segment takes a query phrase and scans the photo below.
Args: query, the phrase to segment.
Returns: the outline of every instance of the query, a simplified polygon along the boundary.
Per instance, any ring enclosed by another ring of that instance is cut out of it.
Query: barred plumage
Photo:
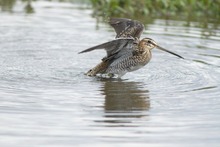
[[[138,69],[146,65],[150,60],[152,56],[151,54],[151,50],[156,47],[161,50],[165,51],[179,57],[180,58],[184,58],[180,56],[157,45],[156,42],[149,38],[145,38],[141,40],[139,40],[140,36],[143,31],[144,27],[143,26],[139,21],[122,18],[112,18],[114,19],[110,19],[110,24],[115,30],[117,34],[116,39],[96,46],[92,47],[81,52],[80,53],[88,52],[97,49],[105,49],[107,53],[107,56],[102,59],[102,62],[87,72],[86,75],[91,76],[95,76],[98,74],[107,74],[111,75],[110,77],[115,76],[113,75],[118,75],[119,78],[128,72],[130,72]]]

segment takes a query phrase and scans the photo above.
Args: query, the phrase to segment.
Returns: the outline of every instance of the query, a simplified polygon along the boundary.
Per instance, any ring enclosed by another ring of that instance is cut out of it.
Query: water
[[[92,9],[82,9],[80,4],[38,1],[32,3],[35,13],[27,14],[23,12],[24,3],[18,1],[13,8],[12,12],[5,11],[0,13],[0,84],[0,144],[5,147],[26,146],[92,146],[148,146],[174,146],[214,146],[220,146],[220,65],[220,28],[213,28],[211,23],[206,29],[197,27],[197,23],[192,23],[190,27],[184,27],[185,22],[177,21],[167,21],[156,19],[153,24],[148,24],[143,36],[151,37],[164,47],[177,53],[187,59],[183,60],[158,50],[153,49],[153,58],[147,66],[140,70],[127,74],[120,80],[106,80],[88,77],[82,74],[97,64],[104,55],[105,51],[95,51],[90,53],[78,55],[78,52],[89,47],[112,39],[115,35],[113,31],[108,25],[101,23],[97,25],[96,20],[91,17]]]

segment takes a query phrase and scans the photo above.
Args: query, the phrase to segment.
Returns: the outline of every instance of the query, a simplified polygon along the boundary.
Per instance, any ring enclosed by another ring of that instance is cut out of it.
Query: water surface
[[[24,2],[17,2],[11,11],[1,11],[0,16],[0,84],[0,144],[5,147],[12,146],[91,146],[126,146],[184,146],[220,146],[220,87],[220,28],[209,24],[207,28],[199,28],[196,23],[191,23],[190,27],[184,25],[183,21],[167,21],[156,18],[152,24],[146,24],[146,29],[142,37],[151,37],[162,46],[179,54],[187,59],[183,60],[155,49],[153,51],[153,58],[147,66],[137,71],[127,74],[120,80],[109,80],[87,77],[82,74],[96,65],[105,54],[104,50],[79,55],[78,52],[91,46],[113,39],[115,34],[112,28],[106,24],[102,23],[97,24],[96,19],[91,17],[92,9],[83,9],[81,4],[38,1],[32,3],[33,13],[28,14],[23,11]]]

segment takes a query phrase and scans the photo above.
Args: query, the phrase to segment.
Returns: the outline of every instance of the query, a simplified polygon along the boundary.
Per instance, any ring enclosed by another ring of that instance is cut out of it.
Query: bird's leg
[[[108,76],[109,78],[113,78],[115,75],[112,73],[108,73]]]

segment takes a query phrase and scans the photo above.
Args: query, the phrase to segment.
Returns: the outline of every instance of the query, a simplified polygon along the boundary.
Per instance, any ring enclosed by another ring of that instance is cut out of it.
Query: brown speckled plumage
[[[107,53],[107,56],[102,59],[102,62],[97,65],[86,73],[86,75],[91,76],[95,76],[98,74],[102,75],[104,74],[111,75],[110,77],[117,75],[118,77],[119,78],[128,72],[130,72],[138,69],[142,67],[147,64],[150,60],[152,56],[151,54],[151,50],[156,47],[162,50],[172,54],[181,58],[183,58],[182,57],[157,45],[156,42],[149,38],[144,38],[141,40],[139,39],[144,28],[143,23],[142,25],[139,21],[123,18],[111,18],[109,24],[115,29],[117,36],[116,34],[116,39],[96,46],[87,49],[79,53],[81,53],[88,52],[93,50],[100,49],[105,49]]]

